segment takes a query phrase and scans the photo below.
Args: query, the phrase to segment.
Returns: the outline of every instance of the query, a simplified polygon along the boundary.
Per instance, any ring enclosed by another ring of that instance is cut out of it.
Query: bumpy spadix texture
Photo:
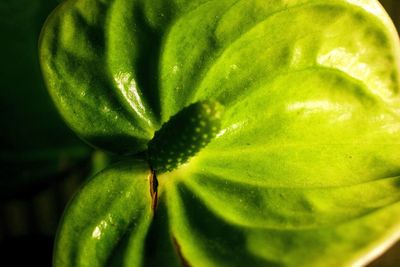
[[[218,102],[208,101],[201,101],[184,108],[165,123],[160,130],[156,132],[154,137],[150,142],[148,146],[147,154],[151,167],[158,173],[167,171],[171,171],[175,169],[180,165],[185,163],[209,143],[217,134],[220,129],[220,121],[223,108]]]
[[[169,119],[191,103],[212,99],[225,106],[218,135],[185,164],[173,171],[158,175],[158,208],[152,213],[148,162],[130,162],[111,167],[94,178],[78,195],[66,212],[60,230],[55,252],[55,266],[178,266],[184,262],[196,267],[223,266],[344,266],[366,261],[394,240],[400,232],[400,108],[399,85],[399,41],[394,27],[377,1],[369,0],[125,0],[66,0],[50,17],[43,31],[41,42],[42,68],[51,94],[64,118],[77,133],[94,145],[122,154],[132,154],[145,151],[156,130]],[[169,141],[177,144],[182,136],[177,135]]]

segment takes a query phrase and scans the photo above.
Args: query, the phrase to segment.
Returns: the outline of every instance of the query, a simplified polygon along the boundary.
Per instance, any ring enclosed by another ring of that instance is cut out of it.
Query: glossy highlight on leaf
[[[348,266],[365,264],[400,237],[400,151],[399,41],[395,27],[377,0],[273,0],[65,0],[50,16],[42,32],[41,45],[41,64],[48,88],[59,110],[74,131],[93,145],[123,155],[135,155],[147,161],[148,152],[168,161],[168,157],[157,153],[152,139],[167,121],[195,103],[212,100],[221,104],[225,109],[219,120],[220,129],[212,140],[184,164],[169,172],[161,172],[145,183],[145,173],[152,173],[149,162],[140,172],[132,171],[130,190],[137,195],[137,207],[125,207],[118,195],[128,182],[117,177],[128,177],[130,171],[120,165],[104,171],[116,187],[109,188],[101,184],[101,175],[93,179],[93,192],[85,186],[66,211],[55,255],[56,267],[71,266]],[[133,222],[137,227],[122,227],[110,232],[110,241],[86,238],[84,229],[76,228],[72,236],[66,229],[91,222],[89,214],[96,215],[99,223],[109,215]],[[183,149],[171,149],[183,136],[167,133],[162,139],[171,152],[178,153]],[[75,255],[86,255],[85,246],[102,248],[101,261],[94,254],[87,254],[87,263],[76,261]],[[149,213],[150,218],[139,222],[134,212],[127,217],[121,212],[125,209]],[[98,209],[86,199],[94,198],[117,206]],[[154,209],[154,192],[157,188],[158,206]],[[131,234],[132,229],[140,229],[140,235]]]

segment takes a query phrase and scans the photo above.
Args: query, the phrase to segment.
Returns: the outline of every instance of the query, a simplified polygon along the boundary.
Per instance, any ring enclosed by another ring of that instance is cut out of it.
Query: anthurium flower
[[[40,47],[42,69],[49,90],[59,110],[71,128],[93,146],[126,156],[127,160],[111,166],[91,179],[72,200],[61,224],[55,248],[55,266],[344,266],[365,264],[400,236],[400,153],[399,43],[395,27],[377,0],[294,0],[278,1],[254,0],[65,0],[50,16],[43,30]]]

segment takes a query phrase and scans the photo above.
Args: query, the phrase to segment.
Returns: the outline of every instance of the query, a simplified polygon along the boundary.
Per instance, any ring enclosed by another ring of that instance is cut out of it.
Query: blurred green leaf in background
[[[1,36],[0,49],[0,154],[0,244],[1,266],[9,259],[13,259],[13,266],[19,266],[26,262],[42,266],[50,266],[52,245],[55,230],[61,213],[66,202],[88,173],[91,164],[92,150],[71,132],[59,116],[46,90],[40,71],[38,57],[38,39],[43,24],[48,15],[60,1],[50,0],[1,0],[0,5],[0,32]]]
[[[67,171],[79,162],[81,162],[89,157],[91,150],[71,132],[59,116],[52,103],[43,83],[38,61],[38,49],[37,44],[41,28],[48,14],[54,9],[58,2],[53,0],[2,0],[0,4],[0,30],[2,38],[0,45],[1,60],[0,69],[0,119],[1,123],[0,140],[0,195],[4,197],[24,189],[29,189],[40,181],[51,180],[54,175]]]

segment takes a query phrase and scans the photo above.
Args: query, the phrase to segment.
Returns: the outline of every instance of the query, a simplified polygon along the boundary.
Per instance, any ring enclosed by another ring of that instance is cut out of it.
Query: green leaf
[[[399,42],[395,28],[378,2],[373,0],[300,0],[282,1],[238,0],[145,1],[135,0],[68,0],[56,9],[46,23],[41,40],[41,60],[43,72],[50,92],[58,108],[73,130],[91,144],[122,154],[134,154],[148,161],[148,144],[152,154],[168,161],[167,153],[158,155],[152,144],[154,134],[165,124],[171,129],[182,129],[186,121],[196,120],[197,113],[182,116],[188,120],[173,120],[186,111],[185,107],[206,101],[217,101],[225,107],[220,120],[221,130],[212,141],[184,164],[170,172],[156,172],[158,183],[158,208],[146,235],[131,238],[144,245],[145,261],[138,254],[134,263],[126,254],[130,249],[112,237],[114,244],[98,254],[107,258],[111,250],[119,252],[115,266],[344,266],[366,263],[396,240],[400,234],[400,154]],[[62,229],[59,237],[70,241],[58,244],[58,251],[65,250],[72,255],[85,253],[85,249],[77,244],[95,245],[93,239],[81,238],[80,230],[70,239]],[[63,227],[68,227],[77,216],[90,222],[91,218],[70,210],[79,205],[88,215],[98,208],[77,199],[66,213]],[[185,134],[170,131],[162,147],[173,155],[180,154],[173,150],[174,144],[186,144],[188,152],[193,144],[184,140]],[[99,182],[95,194],[82,190],[81,198],[104,197],[107,203],[121,203],[119,197],[111,198]],[[65,257],[73,261],[58,266],[89,266],[74,261],[74,257]],[[139,198],[154,197],[149,188],[144,188]],[[90,266],[107,266],[103,260]],[[88,260],[96,260],[95,256],[87,254]],[[67,255],[55,254],[56,260]],[[191,138],[199,140],[194,130]],[[114,213],[122,212],[122,208],[116,207]],[[111,171],[119,172],[120,167],[114,167]],[[138,209],[151,209],[149,204]],[[122,239],[127,230],[118,234]]]
[[[182,253],[191,266],[357,266],[366,262],[379,244],[393,240],[399,231],[398,222],[392,219],[399,216],[398,191],[399,177],[385,181],[346,188],[298,190],[294,189],[275,189],[241,185],[210,180],[202,181],[202,185],[185,185],[184,181],[168,191],[171,214],[171,230],[181,248]],[[391,197],[380,199],[384,193],[378,191],[387,189],[394,193]],[[361,201],[353,202],[357,196]]]
[[[151,199],[148,193],[150,183],[149,178],[150,172],[146,163],[139,161],[127,161],[116,165],[112,168],[104,170],[91,179],[74,198],[60,226],[55,251],[58,256],[54,261],[55,266],[108,266],[114,261],[130,262],[134,266],[142,261],[145,237],[152,218]]]
[[[0,29],[3,37],[0,43],[1,58],[0,73],[1,84],[0,95],[0,120],[2,124],[0,134],[0,182],[1,194],[9,194],[22,186],[27,188],[32,184],[68,169],[78,161],[87,160],[90,150],[80,142],[64,124],[57,113],[46,90],[41,76],[38,55],[38,41],[40,30],[46,17],[57,4],[57,1],[41,0],[32,1],[28,0],[5,0],[0,2]]]

